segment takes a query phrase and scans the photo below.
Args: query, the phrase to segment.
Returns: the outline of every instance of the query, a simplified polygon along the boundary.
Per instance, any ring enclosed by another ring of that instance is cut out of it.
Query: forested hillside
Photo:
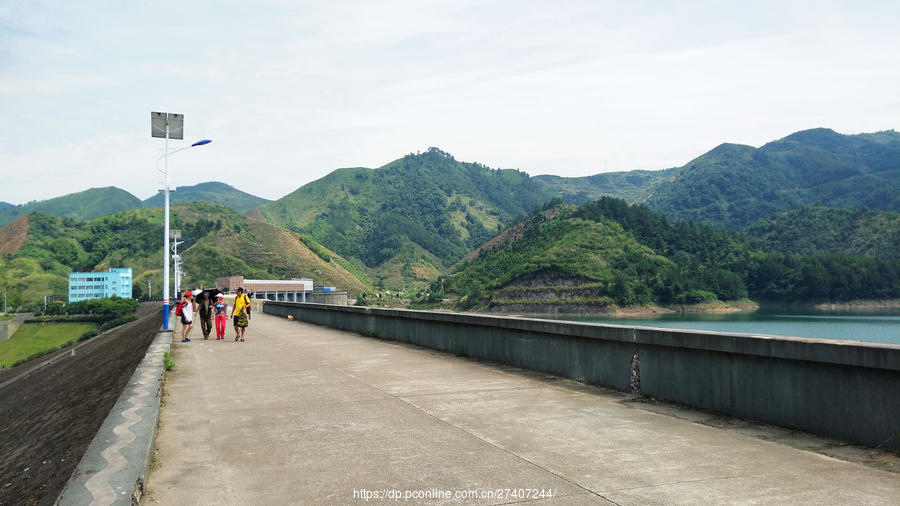
[[[322,244],[346,257],[357,258],[374,271],[379,280],[390,278],[428,282],[439,272],[494,235],[514,217],[527,212],[549,199],[549,195],[525,173],[513,170],[490,169],[479,164],[458,162],[450,155],[432,147],[425,153],[408,155],[376,170],[361,168],[341,169],[305,186],[275,202],[261,206],[260,210],[268,222],[278,224],[309,235]]]
[[[746,235],[758,240],[767,247],[781,252],[803,255],[818,255],[828,253],[842,253],[868,256],[880,259],[900,260],[900,213],[888,211],[870,211],[864,208],[850,209],[839,209],[821,206],[807,206],[765,218],[742,230]]]
[[[732,229],[741,229],[764,217],[805,205],[819,204],[831,207],[855,208],[864,206],[874,210],[900,211],[900,133],[889,131],[870,134],[842,135],[828,129],[814,129],[795,133],[756,149],[749,146],[723,144],[676,170],[672,180],[661,183],[647,202],[650,207],[674,219],[694,220]]]
[[[47,200],[31,202],[20,206],[15,206],[0,210],[0,228],[20,216],[34,212],[44,213],[64,217],[86,220],[92,219],[141,206],[138,198],[125,191],[115,187],[106,187],[104,188],[95,188]]]
[[[543,299],[578,300],[588,305],[677,304],[743,298],[782,302],[819,299],[884,298],[897,291],[896,266],[900,241],[900,134],[892,131],[847,136],[823,128],[799,132],[759,148],[725,143],[681,168],[601,174],[580,178],[537,176],[458,161],[438,148],[406,156],[377,169],[345,167],[270,203],[215,181],[177,189],[173,196],[173,225],[192,239],[182,249],[191,283],[211,285],[216,276],[239,273],[252,278],[310,276],[351,291],[424,289],[464,257],[447,286],[465,297],[466,305],[509,304],[543,292]],[[21,217],[0,231],[0,277],[30,297],[60,291],[69,269],[104,269],[120,260],[133,268],[143,291],[149,278],[158,291],[162,218],[159,194],[143,203],[118,188],[102,188],[0,210],[0,224]],[[554,198],[559,199],[541,213],[526,216]],[[547,282],[566,289],[543,291]],[[747,228],[744,236],[725,231]],[[221,201],[183,205],[180,201]]]
[[[68,273],[81,270],[103,270],[117,266],[131,267],[134,272],[134,293],[136,298],[146,295],[148,280],[155,296],[159,297],[161,283],[163,219],[161,210],[135,209],[89,221],[84,221],[38,213],[30,214],[0,230],[0,237],[17,237],[19,246],[0,255],[0,284],[7,289],[11,307],[34,307],[47,295],[53,300],[66,300]],[[359,268],[307,238],[248,218],[222,206],[205,203],[194,203],[172,207],[171,227],[182,230],[182,237],[192,239],[179,248],[188,274],[184,281],[186,286],[213,286],[217,277],[240,274],[250,278],[273,279],[296,277],[312,277],[316,282],[337,286],[352,293],[370,290],[370,283]]]
[[[239,190],[227,184],[219,182],[206,182],[191,186],[179,186],[170,196],[170,205],[196,202],[209,202],[231,208],[240,213],[244,213],[270,201]],[[159,208],[164,207],[164,196],[159,193],[143,201],[142,206],[150,208]]]
[[[759,249],[735,233],[706,225],[681,221],[674,223],[643,205],[629,206],[623,200],[604,198],[578,207],[559,205],[529,216],[524,233],[481,251],[477,257],[460,263],[443,283],[443,290],[460,294],[463,307],[509,308],[516,312],[539,306],[555,308],[551,312],[575,312],[594,311],[613,306],[687,304],[748,298],[758,301],[784,303],[900,298],[900,261],[839,254],[808,256],[778,253]],[[440,291],[440,284],[432,284],[431,291]]]

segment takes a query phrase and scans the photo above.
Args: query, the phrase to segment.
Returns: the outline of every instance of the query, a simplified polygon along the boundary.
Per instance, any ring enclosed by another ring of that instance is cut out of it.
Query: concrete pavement
[[[456,502],[493,504],[550,500],[564,504],[829,503],[900,504],[900,474],[834,458],[754,436],[753,431],[713,427],[690,420],[697,412],[658,412],[639,403],[629,403],[623,394],[581,385],[571,381],[261,314],[254,313],[245,343],[205,341],[195,331],[192,343],[172,345],[176,369],[168,373],[155,456],[145,499],[149,504],[272,504],[395,502],[395,496],[416,503]]]

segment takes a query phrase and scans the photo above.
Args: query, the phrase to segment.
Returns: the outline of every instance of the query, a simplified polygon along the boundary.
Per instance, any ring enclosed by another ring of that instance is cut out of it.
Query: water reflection
[[[809,311],[781,308],[765,308],[754,312],[723,314],[672,313],[653,316],[605,318],[565,318],[569,320],[641,326],[759,334],[868,341],[900,344],[900,310],[895,309],[860,312],[839,312]]]

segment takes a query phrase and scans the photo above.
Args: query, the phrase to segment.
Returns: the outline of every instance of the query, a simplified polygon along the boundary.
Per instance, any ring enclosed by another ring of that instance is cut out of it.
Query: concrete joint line
[[[656,484],[632,487],[618,488],[611,491],[615,492],[630,491],[637,490],[652,489],[665,486],[692,483],[697,483],[729,480],[739,478],[761,477],[766,476],[766,473],[753,473],[755,474],[743,475],[736,475],[712,477],[699,479],[694,479],[656,483]]]
[[[386,391],[376,386],[366,382],[346,371],[330,364],[322,362],[327,366],[353,379],[354,380],[378,391],[409,406],[423,414],[439,422],[465,434],[485,444],[495,448],[513,457],[540,469],[590,494],[599,497],[616,505],[620,504],[612,500],[543,466],[505,448],[482,438],[464,428],[440,418],[403,398]]]
[[[139,381],[142,387],[134,391],[135,393],[128,400],[132,407],[122,412],[122,415],[127,421],[120,424],[112,430],[118,437],[118,441],[101,452],[102,457],[107,461],[108,466],[93,476],[85,483],[85,487],[89,490],[97,504],[112,504],[117,498],[116,492],[109,483],[109,478],[114,474],[127,466],[128,462],[121,450],[136,439],[136,435],[130,430],[131,426],[141,421],[142,417],[137,414],[137,410],[141,408],[137,401],[150,394],[146,386],[150,373],[144,372]]]

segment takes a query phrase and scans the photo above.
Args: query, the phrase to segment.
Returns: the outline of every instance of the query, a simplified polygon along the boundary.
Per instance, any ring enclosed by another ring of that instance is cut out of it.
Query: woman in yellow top
[[[234,328],[236,333],[235,341],[244,342],[244,338],[249,319],[249,310],[250,300],[244,293],[243,288],[239,287],[236,291],[236,295],[231,315],[233,319]]]

